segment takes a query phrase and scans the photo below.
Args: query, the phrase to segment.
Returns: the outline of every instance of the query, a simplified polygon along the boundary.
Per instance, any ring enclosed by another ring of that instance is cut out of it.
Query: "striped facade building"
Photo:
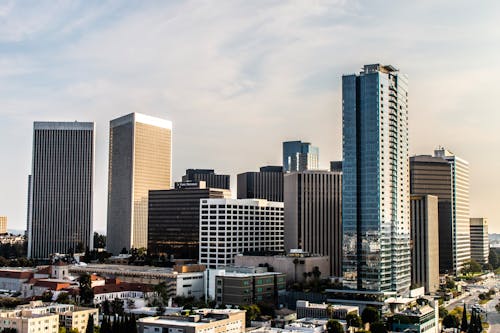
[[[322,272],[322,276],[340,276],[342,271],[342,180],[342,174],[337,172],[321,171],[305,171],[285,174],[284,179],[285,230],[285,249],[288,253],[292,249],[301,249],[309,253],[318,254],[330,257],[330,272]]]
[[[470,218],[470,234],[471,254],[471,258],[481,264],[487,264],[489,257],[489,248],[488,225],[488,218]]]
[[[93,197],[94,167],[95,126],[93,122],[34,122],[31,196],[31,212],[27,215],[31,218],[28,222],[28,257],[33,258],[48,258],[51,253],[67,253],[72,250],[84,250],[86,246],[92,247]]]
[[[240,199],[255,198],[278,202],[283,202],[283,167],[279,166],[266,166],[260,168],[260,172],[248,172],[237,175],[237,198]]]

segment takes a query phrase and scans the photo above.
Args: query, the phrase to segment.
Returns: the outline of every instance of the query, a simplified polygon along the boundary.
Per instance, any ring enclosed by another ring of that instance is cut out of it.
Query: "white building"
[[[205,264],[209,269],[234,264],[234,255],[250,252],[284,252],[284,204],[280,202],[271,202],[260,199],[201,199],[200,204],[200,264]]]

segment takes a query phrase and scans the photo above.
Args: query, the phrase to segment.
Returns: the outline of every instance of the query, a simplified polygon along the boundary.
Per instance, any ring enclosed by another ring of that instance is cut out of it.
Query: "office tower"
[[[284,183],[285,227],[285,249],[288,253],[291,249],[301,249],[306,252],[328,256],[330,260],[329,271],[323,272],[323,276],[341,276],[342,260],[342,217],[341,213],[342,197],[342,174],[326,171],[305,171],[285,174]]]
[[[470,232],[471,254],[471,258],[481,264],[487,264],[489,257],[489,249],[488,226],[488,220],[485,218],[470,218]]]
[[[28,257],[33,258],[49,258],[50,254],[57,253],[67,253],[71,251],[82,251],[92,246],[94,160],[95,126],[94,122],[34,122],[33,141],[32,172],[31,218],[28,237]]]
[[[296,141],[290,141],[288,142],[283,142],[283,166],[284,172],[302,171],[309,170],[315,170],[319,168],[319,149],[306,142]]]
[[[438,202],[438,197],[431,195],[411,195],[411,215],[412,263],[412,284],[425,287],[425,293],[434,293],[439,287],[439,235]]]
[[[283,202],[271,202],[260,199],[202,199],[200,203],[201,207],[200,222],[200,258],[199,263],[211,268],[230,265],[234,263],[234,256],[241,253],[259,253],[264,252],[275,253],[284,251],[283,234],[284,217],[283,212]]]
[[[342,172],[342,161],[331,161],[330,164],[330,171],[335,172]]]
[[[114,254],[118,254],[123,249],[147,247],[148,195],[148,190],[170,189],[171,183],[171,155],[172,123],[169,121],[137,113],[133,113],[110,121],[109,162],[108,199],[107,250]]]
[[[223,189],[215,189],[207,188],[204,181],[175,184],[175,189],[165,190],[155,190],[149,191],[148,228],[148,252],[159,255],[165,255],[169,257],[187,259],[199,259],[199,240],[200,218],[200,199],[215,198],[230,198],[230,191]]]
[[[453,272],[458,273],[465,262],[471,260],[470,247],[470,229],[469,190],[469,166],[468,162],[460,158],[444,148],[441,148],[434,151],[434,157],[439,157],[445,160],[450,164],[451,170],[451,200],[452,208],[451,212],[452,222],[452,228]]]
[[[270,201],[281,202],[283,201],[283,167],[279,166],[266,166],[260,168],[260,172],[248,172],[237,175],[237,199],[243,199],[252,198],[265,199]]]
[[[408,153],[408,136],[407,77],[393,67],[375,64],[365,66],[360,74],[344,75],[342,81],[343,107],[343,179],[342,218],[344,237],[343,283],[346,288],[378,293],[387,292],[395,292],[402,295],[408,294],[410,285],[410,211]]]
[[[432,195],[438,197],[439,236],[439,265],[440,273],[451,273],[453,270],[453,233],[452,206],[452,192],[451,169],[450,164],[444,159],[427,155],[419,155],[410,158],[410,191],[412,195]]]
[[[3,234],[7,233],[7,216],[0,216],[0,234]]]
[[[223,175],[215,174],[214,169],[186,169],[186,175],[182,176],[182,181],[185,182],[191,181],[194,182],[201,181],[205,181],[207,187],[211,188],[230,189],[230,175]]]
[[[30,232],[31,217],[32,211],[32,175],[28,175],[28,181],[27,200],[27,219],[26,224],[25,235],[28,236]]]

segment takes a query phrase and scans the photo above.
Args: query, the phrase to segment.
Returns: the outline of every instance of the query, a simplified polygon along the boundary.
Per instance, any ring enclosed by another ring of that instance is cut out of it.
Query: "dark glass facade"
[[[269,201],[283,202],[283,174],[282,167],[278,166],[268,166],[260,168],[260,172],[248,172],[237,175],[237,199],[249,199],[254,198],[261,199],[265,199]]]
[[[215,174],[214,169],[186,169],[186,175],[182,176],[182,181],[185,182],[191,181],[193,182],[202,181],[206,181],[206,187],[211,188],[230,189],[230,175],[225,175]]]

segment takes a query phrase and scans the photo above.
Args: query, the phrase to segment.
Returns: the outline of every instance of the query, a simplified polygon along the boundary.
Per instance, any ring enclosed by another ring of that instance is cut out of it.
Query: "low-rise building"
[[[34,276],[35,270],[31,268],[2,268],[0,271],[0,290],[5,291],[11,291],[20,292],[22,288],[23,283],[29,281]]]
[[[187,316],[167,316],[147,317],[138,320],[139,333],[154,333],[158,332],[185,333],[196,333],[207,332],[220,333],[224,332],[231,333],[245,333],[245,311],[233,309],[202,309],[195,310],[193,315]]]
[[[136,283],[132,283],[122,282],[118,279],[108,280],[109,283],[102,286],[97,286],[93,288],[94,296],[94,304],[99,304],[107,300],[111,302],[115,299],[146,299],[154,297],[154,293],[153,288],[151,285]]]
[[[352,313],[358,315],[359,313],[359,307],[355,306],[340,305],[336,305],[323,303],[322,304],[310,303],[309,301],[299,300],[296,305],[297,318],[322,318],[343,320],[346,318],[347,314]]]
[[[438,307],[437,303],[434,300],[421,298],[417,301],[413,302],[407,304],[405,309],[395,312],[387,317],[387,320],[392,330],[398,332],[404,332],[408,331],[416,333],[438,333],[439,329],[438,320],[439,322]]]
[[[59,329],[59,316],[55,314],[34,315],[27,311],[17,310],[4,310],[0,312],[0,330],[2,331],[6,329],[15,329],[19,333],[43,332],[46,333],[58,333]]]

